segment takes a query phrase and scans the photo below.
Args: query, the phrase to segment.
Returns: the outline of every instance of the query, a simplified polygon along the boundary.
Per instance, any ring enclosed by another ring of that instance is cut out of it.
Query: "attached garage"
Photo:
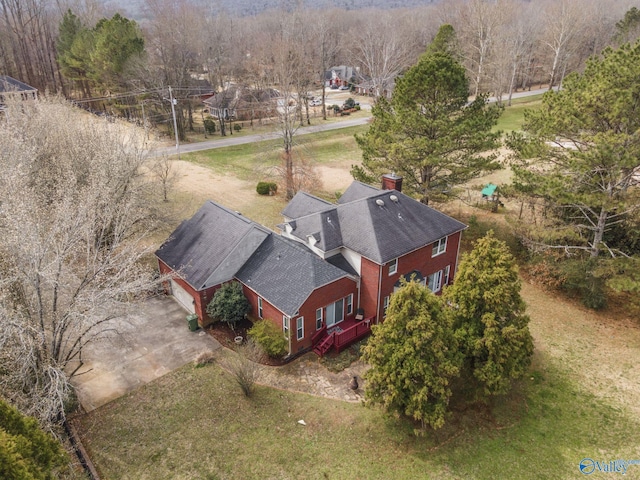
[[[187,311],[191,313],[195,313],[195,302],[193,298],[183,287],[178,284],[175,280],[171,279],[170,281],[171,289],[171,293],[174,297]]]

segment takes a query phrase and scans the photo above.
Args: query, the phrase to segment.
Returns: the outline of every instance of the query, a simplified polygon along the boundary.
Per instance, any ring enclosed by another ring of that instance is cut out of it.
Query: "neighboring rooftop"
[[[0,75],[0,93],[19,92],[37,92],[37,89],[9,76],[4,75]]]

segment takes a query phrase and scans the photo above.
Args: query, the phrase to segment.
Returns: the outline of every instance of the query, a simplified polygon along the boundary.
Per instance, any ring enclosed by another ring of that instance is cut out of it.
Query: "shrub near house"
[[[248,336],[264,349],[266,354],[273,358],[279,358],[285,355],[287,352],[288,343],[281,331],[272,320],[265,319],[257,322],[254,325],[248,332]]]

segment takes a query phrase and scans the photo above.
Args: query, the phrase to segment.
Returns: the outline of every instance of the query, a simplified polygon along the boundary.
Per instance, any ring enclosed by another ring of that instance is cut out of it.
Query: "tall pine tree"
[[[468,102],[469,86],[464,69],[449,52],[455,38],[451,31],[443,31],[437,45],[428,50],[405,75],[398,79],[391,100],[380,98],[372,110],[373,121],[367,133],[355,137],[363,153],[362,166],[353,166],[351,172],[355,179],[368,183],[378,183],[380,175],[393,171],[403,176],[406,191],[427,204],[432,200],[442,201],[455,194],[455,187],[465,183],[483,173],[500,168],[493,153],[487,154],[499,145],[500,132],[491,132],[501,113],[501,107],[487,104],[487,97],[481,94],[472,103]]]
[[[513,380],[519,378],[527,371],[533,351],[533,341],[528,328],[529,318],[525,313],[526,306],[520,295],[521,284],[518,276],[516,263],[506,244],[493,236],[493,232],[489,232],[486,236],[478,240],[470,253],[464,256],[457,271],[455,284],[445,289],[444,298],[451,307],[455,333],[465,358],[464,372],[478,380],[485,394],[491,395],[507,393]]]
[[[545,248],[555,248],[574,253],[584,251],[592,258],[598,257],[603,250],[607,256],[628,255],[635,253],[624,240],[625,235],[616,234],[616,225],[626,221],[639,208],[640,162],[640,41],[632,46],[627,44],[616,50],[606,49],[601,56],[588,60],[585,72],[572,74],[565,79],[562,91],[545,93],[540,110],[525,112],[524,132],[514,132],[509,136],[508,143],[515,153],[514,172],[514,185],[522,192],[545,203],[544,215],[537,218],[536,223],[544,222],[544,228],[534,228],[534,222],[523,223],[520,230],[523,238],[533,245]]]
[[[386,410],[404,415],[437,429],[443,425],[451,393],[450,381],[458,375],[461,359],[449,320],[442,310],[441,301],[425,287],[417,282],[408,282],[392,295],[384,323],[374,326],[373,334],[364,350],[364,358],[372,367],[365,375],[367,382],[366,394],[368,402],[382,405]]]

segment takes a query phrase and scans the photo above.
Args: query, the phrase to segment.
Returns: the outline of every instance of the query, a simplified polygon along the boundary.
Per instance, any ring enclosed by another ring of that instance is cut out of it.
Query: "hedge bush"
[[[244,318],[245,314],[249,313],[251,308],[249,302],[243,293],[242,286],[236,281],[224,284],[215,293],[212,299],[206,308],[207,314],[214,319],[224,321],[232,328]]]
[[[214,120],[210,118],[205,118],[203,124],[204,122],[204,127],[206,131],[206,133],[210,134],[214,134],[216,130],[216,125]]]
[[[258,194],[262,195],[266,195],[273,194],[277,192],[277,184],[272,182],[259,182],[257,185],[256,190]]]
[[[0,398],[0,479],[41,479],[68,478],[65,473],[69,459],[62,445],[52,436],[41,429],[36,420],[32,417],[23,416],[20,412]]]
[[[248,332],[248,336],[261,346],[268,355],[273,358],[279,358],[287,353],[287,341],[284,337],[283,332],[270,320],[265,319],[257,321],[254,325]]]

